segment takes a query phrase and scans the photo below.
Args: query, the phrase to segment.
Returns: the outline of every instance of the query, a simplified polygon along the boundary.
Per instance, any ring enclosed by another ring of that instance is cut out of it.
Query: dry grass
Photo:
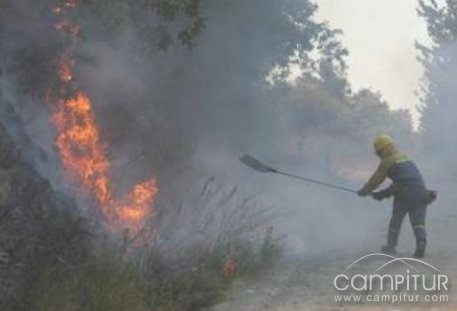
[[[150,240],[143,240],[139,248],[137,241],[121,240],[113,243],[113,237],[90,234],[83,221],[65,209],[36,210],[34,216],[40,239],[35,239],[32,253],[17,253],[25,258],[18,260],[29,274],[26,282],[16,289],[9,302],[3,303],[3,310],[70,311],[82,310],[99,311],[200,310],[224,299],[225,292],[233,280],[242,277],[253,276],[273,259],[278,250],[273,237],[272,228],[266,223],[271,218],[251,200],[236,200],[236,189],[226,192],[213,184],[214,180],[210,178],[205,184],[201,193],[194,198],[173,207],[167,206],[167,213],[163,213],[150,223],[159,232]],[[13,270],[14,262],[6,267]],[[24,236],[31,233],[25,231]]]

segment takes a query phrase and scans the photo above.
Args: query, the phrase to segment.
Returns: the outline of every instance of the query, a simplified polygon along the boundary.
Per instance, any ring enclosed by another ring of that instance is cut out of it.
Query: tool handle
[[[336,189],[347,192],[357,194],[357,191],[352,189],[337,185],[336,185],[318,180],[313,179],[293,174],[277,170],[273,172],[284,176],[286,176],[291,177],[300,180],[316,184],[330,188]]]

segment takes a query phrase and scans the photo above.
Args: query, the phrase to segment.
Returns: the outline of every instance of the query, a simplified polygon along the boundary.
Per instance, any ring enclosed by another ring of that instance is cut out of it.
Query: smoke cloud
[[[373,244],[381,244],[390,210],[352,195],[298,182],[278,176],[257,174],[242,166],[237,159],[240,154],[247,152],[257,155],[271,164],[292,172],[357,189],[375,166],[377,161],[370,148],[370,139],[387,125],[409,147],[415,143],[406,136],[411,132],[408,116],[404,112],[392,113],[378,97],[362,93],[354,97],[344,77],[344,49],[338,44],[337,33],[313,19],[316,6],[306,1],[291,0],[282,2],[258,0],[244,3],[237,1],[209,1],[204,10],[205,28],[194,40],[192,48],[176,43],[163,50],[145,51],[141,27],[127,19],[114,35],[90,28],[90,23],[80,25],[85,37],[75,45],[75,81],[92,99],[108,155],[113,164],[113,179],[120,193],[128,191],[134,183],[154,175],[158,176],[160,189],[158,206],[159,212],[175,196],[184,197],[199,190],[209,176],[214,176],[219,185],[229,188],[236,186],[241,196],[252,197],[278,215],[273,223],[279,235],[286,234],[290,247],[298,253],[329,254],[333,252],[373,250]],[[56,33],[52,26],[52,16],[44,5],[38,10],[27,0],[13,2],[11,10],[15,19],[2,22],[2,120],[43,175],[50,179],[56,189],[67,191],[54,144],[55,130],[49,120],[51,106],[46,101],[46,89],[55,82],[56,55],[68,43]],[[287,82],[293,59],[304,71],[299,82],[293,85]],[[377,109],[384,116],[382,120],[367,121],[371,109]],[[161,19],[152,13],[147,24],[159,24]],[[361,109],[369,100],[372,104],[366,112]],[[172,32],[180,27],[178,23],[170,26]],[[397,120],[401,129],[393,126]]]

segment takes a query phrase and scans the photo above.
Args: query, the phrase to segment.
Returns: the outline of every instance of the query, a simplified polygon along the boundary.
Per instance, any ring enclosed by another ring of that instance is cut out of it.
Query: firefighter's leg
[[[426,243],[427,243],[426,236],[425,224],[426,212],[427,206],[422,204],[412,208],[409,212],[410,221],[413,228],[416,239],[416,250],[413,257],[420,258],[424,257],[425,253]]]
[[[390,222],[386,245],[382,247],[382,251],[389,254],[395,253],[396,247],[398,243],[398,239],[402,223],[405,216],[408,211],[408,209],[404,206],[397,200],[394,200],[392,216]]]

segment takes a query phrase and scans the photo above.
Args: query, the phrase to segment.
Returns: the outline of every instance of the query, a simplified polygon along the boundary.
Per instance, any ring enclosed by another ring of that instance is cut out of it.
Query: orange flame
[[[146,182],[135,185],[132,191],[119,201],[115,201],[109,176],[111,165],[106,155],[105,148],[100,138],[100,133],[95,120],[90,99],[82,92],[78,92],[74,97],[58,101],[52,119],[58,131],[56,142],[62,164],[70,175],[76,177],[86,192],[92,193],[111,223],[116,225],[120,220],[134,235],[140,229],[147,217],[152,214],[151,206],[158,191],[154,177]]]
[[[118,200],[114,197],[112,182],[109,177],[111,165],[106,153],[106,147],[102,142],[90,99],[84,92],[79,90],[72,97],[53,101],[55,107],[51,119],[58,131],[55,143],[63,166],[68,175],[76,179],[80,184],[85,193],[90,193],[101,207],[102,212],[108,221],[110,228],[120,230],[128,229],[130,235],[134,236],[141,230],[148,216],[153,214],[152,205],[158,190],[155,178],[134,186],[133,190],[122,199]],[[59,76],[62,83],[70,88],[73,77],[73,60],[70,52],[65,52],[59,62]],[[56,30],[68,35],[75,41],[79,31],[79,27],[65,20],[61,20],[54,25]],[[57,15],[63,14],[64,9],[76,7],[77,2],[72,0],[62,5],[54,7],[53,12]]]

